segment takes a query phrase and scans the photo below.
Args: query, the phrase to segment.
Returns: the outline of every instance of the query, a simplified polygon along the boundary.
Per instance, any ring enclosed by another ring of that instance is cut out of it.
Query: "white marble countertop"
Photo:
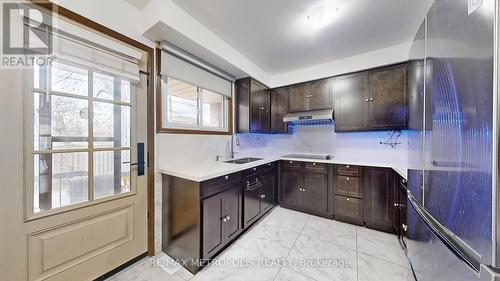
[[[289,158],[281,156],[250,156],[263,159],[245,164],[240,164],[226,163],[222,161],[202,161],[186,163],[182,164],[178,163],[173,163],[170,165],[164,165],[158,168],[159,173],[186,179],[193,181],[200,182],[224,175],[241,171],[280,160],[287,160],[305,162],[311,162],[333,164],[340,164],[377,167],[392,168],[400,175],[406,179],[407,177],[407,169],[401,165],[397,165],[389,163],[371,161],[369,160],[360,160],[335,158],[328,160],[309,159],[297,158]]]

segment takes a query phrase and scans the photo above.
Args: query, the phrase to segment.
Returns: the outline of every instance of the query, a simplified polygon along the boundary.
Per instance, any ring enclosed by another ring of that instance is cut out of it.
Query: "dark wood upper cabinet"
[[[305,84],[301,84],[290,86],[289,90],[290,92],[290,99],[289,103],[290,109],[289,107],[290,112],[295,112],[306,111],[309,109],[308,88],[309,88],[307,83],[303,83]]]
[[[407,113],[407,64],[392,66],[370,71],[369,84],[370,94],[369,111],[371,129],[389,129],[393,128],[396,129],[405,128],[408,122]]]
[[[236,112],[237,126],[236,131],[239,133],[269,133],[271,130],[271,97],[269,88],[257,81],[251,78],[244,78],[236,81],[236,102],[237,100]]]
[[[368,127],[368,119],[366,115],[368,108],[369,95],[368,88],[368,72],[360,72],[352,74],[335,77],[334,83],[335,101],[335,109],[334,113],[335,117],[335,131],[354,131],[363,130]]]
[[[329,78],[315,81],[309,83],[309,110],[317,110],[331,108],[333,107],[332,102],[333,104],[332,83],[333,79]]]
[[[392,169],[384,168],[377,168],[369,167],[364,169],[364,201],[365,211],[364,209],[365,222],[367,227],[383,231],[394,233],[394,192],[394,174]]]
[[[335,77],[334,87],[335,103],[335,131],[339,132],[346,131],[385,130],[405,129],[408,125],[407,68],[407,63],[406,63]]]
[[[271,133],[288,133],[288,123],[283,122],[283,118],[289,113],[289,87],[281,87],[283,88],[271,89]]]
[[[295,85],[289,87],[290,95],[290,112],[298,112],[303,111],[324,109],[328,108],[332,108],[332,78],[328,78],[324,79]]]

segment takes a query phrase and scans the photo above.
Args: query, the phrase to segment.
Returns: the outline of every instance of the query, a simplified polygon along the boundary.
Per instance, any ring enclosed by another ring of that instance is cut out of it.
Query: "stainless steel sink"
[[[227,161],[223,161],[226,163],[239,164],[244,164],[256,161],[263,160],[262,158],[256,158],[248,157],[246,158],[236,159]]]

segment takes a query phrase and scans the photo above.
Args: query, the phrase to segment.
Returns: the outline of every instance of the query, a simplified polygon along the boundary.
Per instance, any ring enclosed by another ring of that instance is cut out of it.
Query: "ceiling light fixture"
[[[331,24],[338,16],[340,10],[339,7],[335,6],[330,3],[325,2],[321,2],[313,7],[311,9],[307,15],[306,18],[308,24],[317,29],[321,29]]]

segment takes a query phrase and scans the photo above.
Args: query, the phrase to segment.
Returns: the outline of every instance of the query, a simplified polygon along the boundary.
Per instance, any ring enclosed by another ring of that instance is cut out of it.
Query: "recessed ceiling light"
[[[338,16],[340,11],[339,7],[326,2],[322,2],[312,7],[306,17],[307,22],[312,26],[317,29],[321,29],[331,24]]]

